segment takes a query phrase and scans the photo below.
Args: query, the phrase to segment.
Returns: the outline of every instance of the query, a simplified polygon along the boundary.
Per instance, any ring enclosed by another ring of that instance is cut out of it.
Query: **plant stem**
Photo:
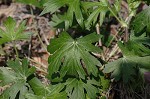
[[[37,28],[36,27],[36,32],[34,33],[36,33],[41,44],[47,53],[50,55],[47,50],[47,49],[42,40],[38,32]],[[31,6],[30,7],[30,11],[33,16],[33,10]],[[34,22],[34,19],[33,20]]]
[[[108,8],[109,10],[119,22],[122,26],[123,27],[127,27],[127,25],[124,21],[119,19],[110,6],[108,4]]]
[[[19,59],[19,55],[17,50],[16,43],[17,42],[13,41],[13,46],[16,54],[16,58]]]
[[[44,48],[46,52],[47,50],[39,34],[37,30],[36,32],[37,36],[38,36],[39,40]]]

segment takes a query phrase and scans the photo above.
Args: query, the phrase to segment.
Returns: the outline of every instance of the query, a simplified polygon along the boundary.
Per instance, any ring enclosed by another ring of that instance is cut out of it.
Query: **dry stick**
[[[129,39],[129,28],[127,26],[125,29],[125,41],[126,43]],[[131,16],[129,15],[125,20],[125,21],[128,25],[129,27],[130,23],[130,22],[133,16]]]
[[[125,31],[125,37],[124,35],[125,39],[124,37],[125,42],[127,42],[129,38],[128,28],[126,26]]]
[[[32,36],[31,36],[29,45],[28,52],[28,58],[32,57],[31,56],[31,52],[32,40]]]
[[[115,45],[108,57],[107,56],[106,61],[110,61],[109,60],[118,50],[119,49],[118,44],[115,44]]]
[[[100,34],[100,26],[97,22],[96,26],[96,30],[97,34]],[[102,46],[102,42],[100,38],[99,41],[99,46]]]
[[[29,60],[39,65],[40,65],[46,69],[47,66],[44,65],[30,58],[29,59]],[[33,66],[40,71],[41,71],[46,74],[49,74],[47,72],[40,68],[36,66]]]
[[[111,54],[109,54],[109,56],[106,59],[107,62],[113,56],[113,54],[115,54],[116,51],[117,51],[118,49],[116,50],[115,48],[117,47],[114,47],[113,53],[111,52]],[[119,32],[115,33],[115,35],[113,36],[113,38],[111,39],[110,44],[113,42],[114,39],[115,39],[115,37],[118,35]],[[107,47],[105,52],[105,56],[108,50],[108,48]],[[120,31],[121,29],[118,30]],[[116,46],[116,45],[115,45]],[[115,51],[114,50],[115,50]]]
[[[49,43],[44,33],[43,34],[43,35],[46,45],[49,45]]]
[[[97,34],[101,35],[100,34],[100,26],[97,22],[96,26],[96,30]],[[102,46],[102,42],[100,38],[99,41],[98,45],[101,47]],[[104,53],[101,53],[101,56],[103,60],[105,60]]]

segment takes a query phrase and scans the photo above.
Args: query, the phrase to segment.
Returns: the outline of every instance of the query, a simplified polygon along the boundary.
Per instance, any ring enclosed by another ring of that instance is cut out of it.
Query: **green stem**
[[[16,54],[16,58],[20,59],[19,58],[19,55],[17,50],[16,43],[17,42],[13,41],[13,46]]]
[[[120,24],[121,22],[122,27],[127,27],[127,25],[124,21],[119,19],[110,6],[108,4],[108,8],[109,10],[119,22]]]
[[[47,49],[42,40],[38,32],[39,31],[36,31],[37,37],[38,35],[39,41],[40,41],[42,45],[46,52],[47,50]]]
[[[40,42],[45,50],[46,52],[47,50],[47,49],[42,40],[36,28],[36,33]],[[30,7],[30,11],[32,15],[34,15],[33,12],[33,10],[31,6]],[[34,19],[33,20],[34,22]]]

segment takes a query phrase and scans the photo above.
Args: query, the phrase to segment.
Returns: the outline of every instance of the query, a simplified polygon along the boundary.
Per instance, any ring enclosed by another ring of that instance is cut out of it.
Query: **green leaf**
[[[108,9],[107,5],[104,5],[104,2],[100,1],[102,2],[83,2],[83,8],[85,6],[86,9],[88,9],[92,8],[92,13],[90,13],[90,14],[85,24],[86,24],[86,27],[89,28],[91,24],[96,24],[94,23],[99,22],[100,23],[100,27],[101,26],[104,20],[105,16],[108,11]],[[100,19],[97,18],[100,16]]]
[[[138,14],[136,16],[133,22],[132,23],[132,27],[134,31],[136,36],[139,36],[143,34],[142,30],[143,31],[146,27],[146,30],[150,32],[150,7],[147,8]]]
[[[135,73],[135,68],[136,64],[131,61],[130,60],[130,59],[125,58],[121,58],[113,62],[107,63],[109,64],[106,64],[104,71],[104,73],[107,73],[114,72],[110,75],[114,78],[115,78],[116,81],[120,80],[122,77],[123,81],[124,82],[128,82],[129,79],[131,79],[131,75],[134,75]]]
[[[131,2],[135,1],[133,2],[138,1],[142,1],[143,3],[143,1],[147,4],[150,4],[150,1],[149,0],[127,0],[129,1],[133,1]]]
[[[41,8],[43,8],[43,5],[49,0],[16,0],[16,2],[18,2],[26,4],[35,6]]]
[[[20,64],[19,60],[11,61],[8,62],[8,66],[11,67],[12,70],[10,70],[5,67],[1,67],[0,70],[0,81],[1,79],[0,85],[3,86],[7,86],[9,87],[5,90],[4,91],[0,97],[2,99],[16,99],[14,98],[19,97],[19,99],[25,99],[24,95],[31,90],[31,89],[28,83],[27,82],[27,78],[35,72],[35,68],[32,67],[28,69],[28,62],[25,58]]]
[[[0,38],[1,36],[0,40],[0,44],[2,44],[8,42],[19,40],[23,40],[28,39],[31,35],[31,33],[25,32],[24,31],[26,27],[25,26],[25,21],[23,21],[17,28],[16,25],[16,21],[14,20],[10,17],[9,16],[5,22],[4,21],[5,30],[0,29]]]
[[[150,71],[150,62],[148,61],[146,61],[150,59],[150,56],[140,57],[136,55],[135,55],[134,51],[135,50],[131,51],[126,47],[129,47],[124,45],[120,43],[119,42],[119,47],[120,47],[123,54],[123,57],[119,59],[109,63],[105,65],[104,72],[104,73],[108,73],[112,72],[112,74],[111,75],[113,79],[114,77],[116,81],[120,80],[120,79],[124,80],[122,81],[126,83],[130,81],[131,81],[132,77],[136,75],[136,72],[137,68],[141,69],[145,68],[143,69],[149,69]]]
[[[61,28],[65,28],[67,30],[68,29],[70,25],[69,24],[68,16],[66,14],[62,15],[55,15],[55,13],[52,17],[52,22],[51,20],[50,24],[52,27]]]
[[[101,4],[98,2],[87,2],[83,1],[81,2],[84,9],[85,10],[86,10],[95,6],[99,6]]]
[[[107,91],[110,86],[110,80],[106,79],[104,76],[100,76],[100,81],[101,79],[100,83],[101,81],[101,86],[102,88],[101,87],[102,91]]]
[[[67,93],[63,91],[64,92],[61,92],[64,87],[64,84],[60,84],[54,85],[46,86],[43,84],[41,82],[38,78],[35,77],[29,81],[29,83],[32,88],[34,92],[34,94],[28,93],[26,94],[26,98],[31,99],[61,99],[59,98],[64,99],[68,98],[67,97]]]
[[[46,3],[45,3],[44,7],[45,5],[45,7],[41,14],[42,15],[46,13],[50,13],[49,12],[53,13],[55,12],[60,8],[64,6],[67,6],[67,10],[66,13],[67,11],[66,15],[69,21],[69,26],[72,26],[74,16],[79,25],[83,28],[84,26],[83,21],[83,17],[81,9],[81,1],[79,0],[50,0]]]
[[[81,63],[81,59],[82,60],[84,65],[85,65],[85,69],[86,69],[88,74],[92,74],[95,76],[97,76],[98,72],[98,70],[96,66],[100,66],[101,65],[99,61],[93,56],[89,53],[91,52],[95,52],[96,53],[102,51],[98,48],[91,44],[99,40],[100,36],[95,33],[90,34],[84,37],[80,38],[76,40],[72,39],[68,34],[69,33],[64,32],[57,38],[52,40],[50,45],[48,47],[48,51],[53,55],[49,57],[49,69],[48,67],[49,76],[52,80],[52,75],[56,73],[60,73],[61,78],[62,76],[63,78],[66,74],[71,75],[78,76],[84,79],[86,72],[85,72],[83,67]],[[62,63],[63,61],[63,65]],[[59,71],[60,69],[60,72]]]
[[[69,94],[67,95],[71,98],[69,99],[86,99],[85,93],[87,93],[88,97],[90,97],[92,99],[96,99],[96,93],[98,93],[98,87],[94,86],[95,84],[91,83],[96,81],[94,80],[87,80],[87,82],[86,83],[81,80],[73,79],[69,79],[65,82],[66,88],[66,90],[65,91]],[[99,84],[100,86],[100,83]]]
[[[30,94],[31,93],[26,94],[26,98],[29,99],[67,99],[67,94],[63,92],[64,93],[58,94],[56,94],[52,96],[48,96],[46,97],[38,95]]]
[[[87,96],[93,99],[97,98],[96,97],[96,93],[98,93],[98,88],[100,85],[101,84],[97,81],[93,79],[94,80],[87,80],[86,82],[81,80],[77,80],[76,78],[72,79],[68,79],[66,82],[57,84],[55,85],[46,86],[41,83],[40,80],[35,77],[29,81],[29,83],[34,91],[35,94],[28,93],[26,94],[26,98],[31,99],[61,99],[59,98],[63,99],[67,99],[67,95],[69,98],[70,99],[86,99],[85,93],[86,95],[87,93]]]
[[[150,55],[150,48],[149,50],[150,44],[150,38],[145,36],[146,35],[141,35],[140,37],[136,37],[131,34],[130,39],[126,44],[128,46],[129,50],[134,50],[135,54],[138,55],[142,56],[149,55]]]
[[[121,10],[121,4],[122,0],[115,0],[114,7],[117,13]]]

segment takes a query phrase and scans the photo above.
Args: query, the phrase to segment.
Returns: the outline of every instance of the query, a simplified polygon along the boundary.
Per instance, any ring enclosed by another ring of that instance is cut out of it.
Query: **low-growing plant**
[[[1,97],[4,99],[8,98],[13,99],[17,98],[22,99],[64,99],[94,99],[98,98],[102,99],[108,98],[105,92],[107,91],[110,85],[110,79],[114,79],[113,82],[123,82],[124,86],[132,85],[134,91],[140,86],[143,87],[145,83],[143,75],[146,71],[150,71],[150,33],[150,26],[149,22],[150,16],[150,8],[149,6],[138,14],[136,14],[137,9],[141,3],[148,3],[148,1],[132,0],[125,0],[128,5],[128,16],[126,17],[121,16],[121,4],[124,0],[116,0],[112,5],[106,0],[93,1],[87,0],[49,0],[44,5],[45,8],[41,14],[50,13],[53,15],[50,25],[57,29],[61,29],[62,31],[57,37],[51,40],[50,44],[47,49],[51,55],[50,54],[48,62],[49,64],[48,69],[48,73],[47,77],[51,83],[47,86],[41,83],[34,73],[35,69],[32,67],[28,68],[28,61],[23,59],[22,63],[17,60],[8,62],[8,66],[11,68],[5,67],[0,67],[0,76],[1,84],[5,89]],[[113,17],[120,25],[120,26],[116,35],[120,35],[120,39],[115,41],[113,36],[105,34],[106,27],[105,24]],[[109,57],[106,56],[105,49],[108,49],[112,47],[111,45],[114,40],[115,42],[121,51],[122,57],[119,58],[110,62],[109,59],[116,53],[117,49],[111,51]],[[6,42],[9,41],[18,40],[18,38],[14,39],[4,41]],[[2,40],[6,36],[1,36],[3,34],[0,34]],[[13,31],[12,26],[9,32]],[[15,95],[11,92],[15,90]],[[121,38],[122,35],[125,38]]]
[[[29,63],[27,59],[23,59],[21,63],[17,58],[15,61],[8,61],[7,66],[9,67],[0,67],[0,79],[2,82],[0,84],[5,90],[4,91],[0,97],[2,99],[37,99],[44,99],[42,98],[49,99],[65,99],[67,98],[67,94],[65,92],[61,92],[62,88],[63,90],[64,85],[60,84],[59,84],[56,86],[50,85],[52,86],[46,86],[42,84],[40,80],[36,77],[34,75],[36,68],[32,66],[33,67],[29,67]]]
[[[4,23],[4,28],[2,29],[1,27],[0,32],[0,38],[1,36],[0,41],[0,45],[5,43],[8,42],[12,42],[14,48],[16,53],[17,57],[19,57],[18,54],[16,46],[16,41],[23,40],[27,40],[31,37],[32,33],[28,32],[25,32],[26,26],[25,27],[26,21],[21,22],[17,27],[16,21],[12,18],[10,17],[8,17]]]

